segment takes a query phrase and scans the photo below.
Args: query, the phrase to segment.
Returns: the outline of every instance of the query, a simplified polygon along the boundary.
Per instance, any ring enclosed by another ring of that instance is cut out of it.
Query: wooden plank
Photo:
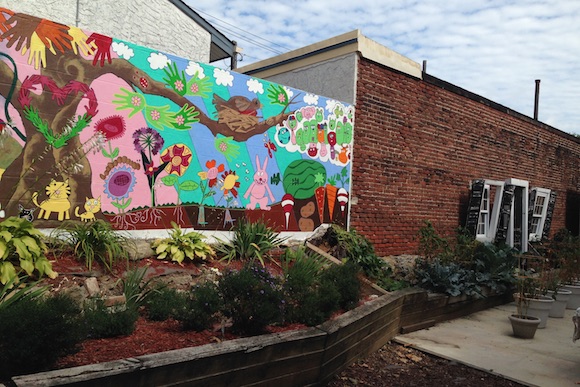
[[[342,264],[342,261],[336,258],[314,245],[309,242],[305,242],[306,248],[307,247],[315,252],[320,255],[334,263],[340,265]]]

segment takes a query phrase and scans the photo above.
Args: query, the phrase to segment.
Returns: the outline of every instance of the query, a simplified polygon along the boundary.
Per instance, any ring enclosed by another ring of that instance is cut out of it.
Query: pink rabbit
[[[265,158],[264,165],[260,167],[259,155],[256,155],[256,171],[254,175],[254,181],[243,196],[247,199],[250,195],[250,203],[246,205],[246,209],[255,209],[258,204],[261,210],[270,210],[271,208],[268,204],[268,197],[266,193],[269,195],[271,201],[273,202],[274,198],[268,183],[268,176],[266,170],[268,162],[268,157]]]

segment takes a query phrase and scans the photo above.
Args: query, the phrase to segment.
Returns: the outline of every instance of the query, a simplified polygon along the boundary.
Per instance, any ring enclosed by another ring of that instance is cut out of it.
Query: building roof
[[[295,69],[355,52],[368,59],[407,74],[418,78],[422,77],[421,65],[406,57],[366,37],[358,29],[347,33],[276,56],[238,68],[237,71],[250,75],[259,73],[261,78],[267,78],[274,75],[291,71]]]
[[[211,34],[210,63],[223,59],[230,58],[235,58],[236,52],[236,43],[227,38],[225,35],[220,32],[185,3],[181,0],[168,0],[207,31]]]

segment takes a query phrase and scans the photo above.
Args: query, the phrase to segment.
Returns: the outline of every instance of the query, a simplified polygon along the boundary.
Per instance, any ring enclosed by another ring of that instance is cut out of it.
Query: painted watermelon
[[[290,194],[296,199],[305,199],[314,196],[315,190],[326,182],[326,169],[320,162],[313,160],[296,160],[289,164],[284,173],[283,181],[283,185],[285,192]]]

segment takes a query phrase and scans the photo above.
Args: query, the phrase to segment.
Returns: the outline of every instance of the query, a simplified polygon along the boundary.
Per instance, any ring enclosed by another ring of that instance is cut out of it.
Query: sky
[[[540,78],[538,120],[563,131],[580,135],[580,1],[576,0],[370,0],[333,0],[184,0],[190,7],[231,40],[235,40],[243,50],[240,67],[324,40],[357,29],[365,36],[399,53],[420,64],[427,60],[427,73],[533,118],[534,108],[535,80]]]

